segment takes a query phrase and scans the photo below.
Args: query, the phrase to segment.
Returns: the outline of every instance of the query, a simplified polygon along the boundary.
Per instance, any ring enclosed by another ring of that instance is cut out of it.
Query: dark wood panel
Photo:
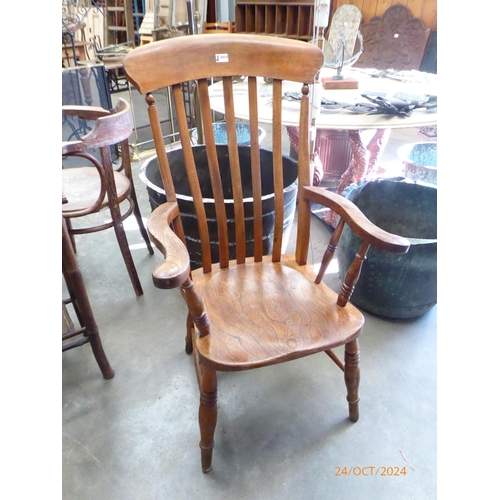
[[[409,8],[413,16],[421,19],[425,25],[433,31],[437,31],[437,0],[332,0],[332,14],[339,6],[347,4],[354,5],[360,9],[362,13],[362,19],[364,23],[368,22],[373,16],[380,16],[392,5],[397,4],[401,4]]]
[[[414,17],[408,7],[398,3],[389,7],[382,16],[376,16],[368,22],[362,24],[360,28],[364,44],[364,50],[355,65],[357,67],[374,68],[383,70],[391,68],[397,70],[403,70],[420,69],[427,47],[431,31],[420,19]]]

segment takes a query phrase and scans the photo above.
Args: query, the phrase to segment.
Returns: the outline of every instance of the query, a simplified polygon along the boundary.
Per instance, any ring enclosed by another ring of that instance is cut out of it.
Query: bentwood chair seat
[[[85,210],[93,206],[96,200],[95,193],[99,192],[101,188],[101,178],[98,171],[92,167],[81,167],[77,169],[69,168],[64,171],[63,190],[66,193],[71,193],[71,201],[69,201],[65,210],[67,212]],[[131,189],[131,184],[127,177],[118,172],[114,171],[113,175],[116,191],[116,199],[118,203],[123,202],[130,195]],[[99,206],[99,211],[109,207],[109,201],[107,192]]]
[[[217,371],[238,371],[274,365],[324,351],[344,372],[350,420],[358,420],[359,348],[357,339],[363,327],[363,314],[348,302],[370,245],[388,251],[403,253],[409,248],[408,241],[373,225],[354,204],[339,195],[311,186],[309,99],[315,78],[323,62],[323,53],[316,46],[300,41],[261,35],[239,34],[209,34],[173,38],[134,49],[125,59],[124,65],[128,80],[145,96],[167,202],[153,211],[148,221],[150,237],[166,258],[153,272],[153,283],[160,289],[180,288],[188,310],[185,351],[193,354],[200,392],[199,420],[202,469],[206,473],[211,467],[217,416]],[[188,179],[201,241],[202,267],[192,271],[174,181],[180,174],[172,175],[153,91],[170,87],[184,158],[184,178]],[[281,108],[283,79],[298,82],[302,91],[300,102],[296,103],[299,131],[296,249],[294,254],[283,254],[284,206]],[[273,113],[272,133],[274,200],[274,228],[271,255],[262,255],[262,182],[258,135],[257,80],[267,81]],[[212,263],[211,242],[202,192],[191,143],[183,90],[184,82],[194,82],[194,91],[199,107],[197,112],[204,130],[207,163],[215,208],[218,232],[219,262]],[[209,90],[211,77],[222,78],[232,191],[230,204],[234,206],[234,221],[228,219],[212,124]],[[311,202],[319,203],[335,211],[341,219],[327,248],[318,275],[308,262]],[[346,223],[360,238],[360,248],[338,294],[323,283],[322,279]],[[249,124],[251,137],[249,164],[240,162],[236,131],[234,77],[244,75],[248,83]],[[251,172],[253,208],[253,234],[247,234],[245,220],[249,215],[243,205],[242,174],[245,169]],[[228,233],[231,229],[236,234],[236,259],[229,260]],[[345,363],[331,350],[344,345]],[[246,241],[253,239],[252,254],[248,254]]]

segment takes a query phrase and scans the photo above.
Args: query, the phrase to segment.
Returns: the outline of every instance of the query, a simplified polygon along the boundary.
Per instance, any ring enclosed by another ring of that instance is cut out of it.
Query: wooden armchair
[[[153,273],[153,282],[160,289],[180,288],[188,308],[186,352],[193,353],[200,390],[199,420],[202,471],[210,471],[217,415],[217,371],[240,371],[276,364],[325,351],[344,372],[350,420],[358,421],[359,352],[357,339],[364,323],[363,315],[348,301],[360,272],[362,263],[371,245],[388,251],[405,253],[409,246],[408,241],[384,231],[370,223],[353,204],[340,196],[310,185],[311,173],[309,154],[309,89],[323,61],[323,53],[316,47],[304,42],[261,35],[239,34],[212,34],[184,37],[157,42],[136,49],[126,56],[124,64],[127,77],[140,92],[145,94],[167,201],[154,210],[148,221],[150,236],[166,258]],[[203,267],[191,272],[184,237],[183,225],[176,200],[176,190],[164,145],[153,91],[168,86],[172,88],[185,162],[185,171],[194,201],[202,248]],[[303,83],[301,104],[298,161],[298,225],[295,255],[282,255],[283,213],[282,122],[281,117],[283,79]],[[273,174],[275,209],[272,255],[262,255],[261,190],[262,184],[258,137],[257,76],[270,78],[273,91]],[[204,205],[185,115],[181,82],[197,80],[213,196],[215,200],[220,260],[218,264],[211,264],[210,241]],[[208,89],[211,76],[223,77],[232,189],[235,219],[227,221],[226,204],[212,128]],[[324,262],[317,277],[307,261],[312,201],[321,203],[338,213],[342,218],[325,253]],[[345,223],[364,240],[338,295],[321,281],[341,234]],[[239,161],[233,102],[232,78],[236,75],[247,75],[249,91],[251,146],[251,164],[243,164]],[[250,169],[252,173],[254,232],[254,255],[245,254],[246,233],[241,180],[242,169]],[[228,255],[228,233],[231,229],[236,231],[236,259],[230,261]],[[331,350],[345,345],[345,365]]]
[[[130,161],[128,139],[133,129],[133,124],[130,105],[121,98],[114,109],[109,111],[99,107],[81,106],[62,106],[62,116],[76,116],[82,120],[95,121],[94,127],[84,136],[78,140],[62,142],[62,158],[79,157],[81,164],[62,169],[62,190],[67,202],[62,205],[62,213],[76,251],[74,235],[91,233],[113,227],[127,270],[137,296],[144,294],[132,257],[123,225],[123,221],[133,214],[150,254],[154,252],[143,223],[135,192]],[[73,227],[72,220],[101,212],[109,209],[111,221],[97,224],[93,219],[87,220],[86,227]],[[121,145],[121,165],[115,169],[113,164],[110,146]],[[123,203],[127,210],[120,210]]]

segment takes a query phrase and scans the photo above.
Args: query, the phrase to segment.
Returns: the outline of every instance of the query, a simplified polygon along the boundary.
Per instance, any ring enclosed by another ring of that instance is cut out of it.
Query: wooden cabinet
[[[236,0],[235,13],[235,31],[241,33],[249,33],[273,35],[297,39],[310,40],[313,36],[314,14],[314,0],[276,0],[271,2],[264,0]]]

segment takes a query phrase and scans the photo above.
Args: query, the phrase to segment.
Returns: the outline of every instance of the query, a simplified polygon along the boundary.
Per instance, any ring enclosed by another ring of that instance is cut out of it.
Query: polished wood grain
[[[358,335],[363,324],[363,316],[352,304],[345,307],[336,306],[337,294],[323,283],[317,285],[304,274],[303,270],[296,266],[293,256],[283,256],[280,263],[270,262],[270,256],[264,256],[262,263],[247,262],[245,266],[232,265],[222,270],[215,267],[209,275],[194,271],[193,276],[198,292],[203,299],[207,314],[210,319],[210,335],[197,340],[196,344],[202,360],[219,370],[231,371],[255,368],[279,363],[336,347]]]
[[[359,365],[360,357],[358,340],[355,339],[345,344],[345,349],[344,377],[347,390],[347,398],[349,409],[349,417],[352,422],[358,421],[359,417],[359,405],[358,407],[359,397],[358,392],[360,377],[360,372]]]
[[[262,195],[261,180],[261,169],[259,149],[258,128],[258,109],[257,80],[255,77],[248,77],[249,105],[251,113],[249,117],[250,128],[251,150],[252,185],[253,209],[254,219],[259,220],[262,218],[262,205],[261,201]],[[262,244],[263,232],[261,224],[254,224],[254,257],[256,262],[260,262],[262,259],[263,246]]]
[[[162,80],[162,85],[167,86],[183,80],[188,73],[193,80],[217,75],[221,77],[239,75],[260,76],[266,73],[272,78],[312,83],[317,69],[317,63],[322,57],[313,45],[303,43],[304,56],[299,63],[289,60],[288,54],[294,51],[296,40],[283,39],[276,43],[276,38],[263,35],[259,37],[243,34],[231,34],[231,44],[227,43],[227,34],[211,34],[194,37],[179,37],[174,39],[164,40],[135,49],[128,54],[124,61],[124,67],[128,78],[141,93],[146,93],[156,89],[158,81]],[[166,49],[172,59],[166,64],[159,64]],[[227,54],[228,63],[217,62],[215,56],[219,54]]]
[[[148,105],[147,109],[154,143],[157,153],[158,163],[163,185],[166,192],[166,198],[168,202],[176,202],[176,195],[165,147],[164,146],[163,135],[159,113],[153,94],[149,93],[146,97],[146,101]]]
[[[180,84],[172,85],[172,89],[177,118],[180,138],[184,154],[185,167],[191,193],[193,198],[195,211],[198,222],[198,226],[202,248],[202,254],[203,268],[205,272],[210,272],[211,266],[210,243],[207,221],[202,195],[192,149],[186,113],[184,106],[183,90]]]
[[[178,218],[179,212],[177,203],[173,202],[168,202],[161,205],[153,212],[148,220],[147,228],[152,241],[165,257],[165,261],[156,268],[153,273],[153,283],[159,288],[174,288],[183,284],[188,277],[190,272],[189,265],[189,256],[183,242],[178,238],[174,236],[170,225],[174,219]]]
[[[200,99],[203,124],[207,154],[207,160],[209,168],[211,183],[215,204],[219,242],[219,249],[220,265],[227,268],[229,261],[229,250],[228,229],[226,223],[227,219],[222,182],[220,173],[212,122],[212,114],[209,103],[208,82],[205,78],[198,81],[198,87]]]
[[[310,206],[310,201],[303,196],[298,196],[297,204],[298,212],[298,217],[296,247],[295,253],[297,262],[301,265],[307,264],[307,257],[309,248],[311,211]],[[299,165],[305,165],[309,164],[309,168],[299,168],[298,176],[299,184],[299,189],[312,184],[313,168],[309,163],[309,136],[305,134],[299,134],[298,147],[297,153]],[[299,131],[305,130],[309,131],[309,87],[303,85],[302,90],[303,98],[301,104],[299,115]]]
[[[243,195],[243,188],[241,180],[241,175],[238,151],[238,146],[236,130],[236,124],[232,81],[232,77],[224,77],[223,81],[225,108],[225,115],[228,145],[229,162],[231,175],[232,195],[234,202],[235,226],[237,263],[243,263],[245,259],[245,229],[244,218]]]
[[[331,192],[324,188],[313,186],[308,186],[303,188],[303,195],[306,199],[318,203],[331,209],[341,217],[360,238],[366,241],[370,244],[382,250],[399,253],[404,253],[408,250],[409,243],[407,239],[388,232],[380,228],[367,219],[358,207],[345,198],[338,194]]]
[[[282,108],[281,104],[282,94],[282,81],[274,79],[273,82],[273,120],[272,137],[273,159],[273,177],[274,185],[275,207],[274,237],[273,244],[273,262],[279,262],[281,253],[284,217],[283,173],[282,154]]]
[[[336,227],[332,235],[329,243],[323,257],[318,274],[315,281],[318,285],[321,282],[328,267],[333,258],[336,249],[341,237],[345,223],[345,222],[342,218],[340,222]]]
[[[309,86],[323,63],[323,54],[318,48],[303,42],[258,35],[199,35],[168,40],[136,49],[127,56],[124,64],[129,78],[146,96],[157,151],[168,201],[153,212],[148,224],[152,239],[165,256],[165,261],[153,273],[154,284],[159,288],[179,287],[187,307],[185,351],[193,356],[200,393],[199,415],[201,462],[203,473],[211,469],[217,419],[217,371],[242,371],[286,362],[324,351],[344,373],[350,421],[359,419],[359,346],[357,341],[364,324],[363,314],[348,302],[370,246],[394,252],[406,253],[410,243],[404,239],[388,233],[374,225],[349,201],[336,194],[312,186],[312,170],[309,151]],[[183,243],[182,222],[175,200],[175,188],[160,130],[155,102],[151,92],[172,85],[187,178],[194,201],[202,250],[203,266],[189,273],[189,257]],[[283,254],[282,241],[284,212],[282,144],[282,98],[284,78],[301,84],[298,149],[298,180],[296,249],[294,254]],[[258,137],[258,88],[255,77],[269,77],[272,81],[272,125],[274,216],[273,248],[270,255],[263,255],[261,244],[255,245],[255,254],[247,253],[244,243],[248,237],[262,238],[262,182]],[[211,243],[206,236],[206,216],[190,143],[180,83],[194,80],[198,92],[201,118],[205,137],[207,161],[215,204],[220,250],[220,263],[209,262]],[[227,245],[228,224],[221,180],[213,135],[207,78],[222,78],[223,101],[228,135],[228,153],[230,164],[235,218],[231,223],[236,235],[237,252],[235,260],[228,260]],[[342,220],[326,251],[320,274],[316,274],[308,262],[312,200],[334,210]],[[321,280],[345,225],[349,225],[363,241],[338,295]],[[250,165],[239,164],[234,105],[235,95],[233,77],[248,75],[248,99],[251,140]],[[244,214],[242,204],[244,188],[239,168],[251,170],[253,214]],[[253,215],[254,235],[246,235],[244,218]],[[331,350],[345,345],[344,362]],[[229,54],[221,63],[215,63],[217,54]]]
[[[214,434],[217,421],[217,381],[216,370],[211,367],[206,367],[203,372],[200,387],[199,421],[201,438],[200,443],[202,468],[203,472],[208,472],[211,468],[212,456],[214,444]]]

